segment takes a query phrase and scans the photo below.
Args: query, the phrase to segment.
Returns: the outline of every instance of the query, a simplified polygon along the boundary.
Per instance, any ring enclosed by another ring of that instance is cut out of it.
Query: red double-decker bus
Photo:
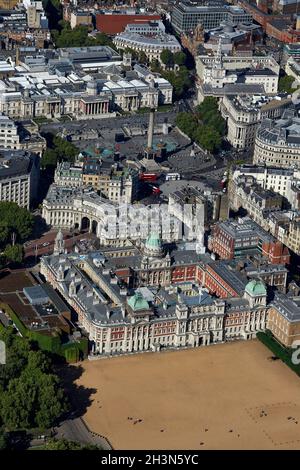
[[[153,182],[157,180],[158,176],[157,174],[153,173],[140,173],[140,180],[145,181]]]

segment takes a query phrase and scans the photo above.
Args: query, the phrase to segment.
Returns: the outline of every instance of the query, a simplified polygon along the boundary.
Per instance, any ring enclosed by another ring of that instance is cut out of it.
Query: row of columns
[[[107,102],[96,102],[94,103],[87,103],[86,106],[86,113],[87,115],[106,114],[109,112],[109,103]]]

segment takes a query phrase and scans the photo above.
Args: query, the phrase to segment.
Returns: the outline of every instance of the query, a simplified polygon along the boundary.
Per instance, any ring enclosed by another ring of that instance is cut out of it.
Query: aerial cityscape
[[[96,450],[107,456],[117,451],[292,450],[300,449],[300,0],[25,0],[0,0],[0,450]]]

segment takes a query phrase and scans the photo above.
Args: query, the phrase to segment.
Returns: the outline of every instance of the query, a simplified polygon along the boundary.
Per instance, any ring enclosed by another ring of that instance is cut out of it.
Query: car
[[[50,244],[50,242],[45,242],[41,245],[44,247],[51,245]]]

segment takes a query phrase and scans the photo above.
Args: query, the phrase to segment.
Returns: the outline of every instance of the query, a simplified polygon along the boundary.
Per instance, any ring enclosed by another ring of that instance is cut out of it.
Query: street
[[[25,243],[24,247],[25,257],[24,255],[25,261],[31,258],[39,257],[45,255],[52,254],[53,252],[55,238],[57,234],[57,230],[51,229],[49,232],[45,233],[42,237]],[[83,239],[88,240],[95,238],[95,236],[91,233],[80,233],[74,236],[68,231],[63,231],[65,243],[65,247],[67,250],[69,252],[76,241]]]

